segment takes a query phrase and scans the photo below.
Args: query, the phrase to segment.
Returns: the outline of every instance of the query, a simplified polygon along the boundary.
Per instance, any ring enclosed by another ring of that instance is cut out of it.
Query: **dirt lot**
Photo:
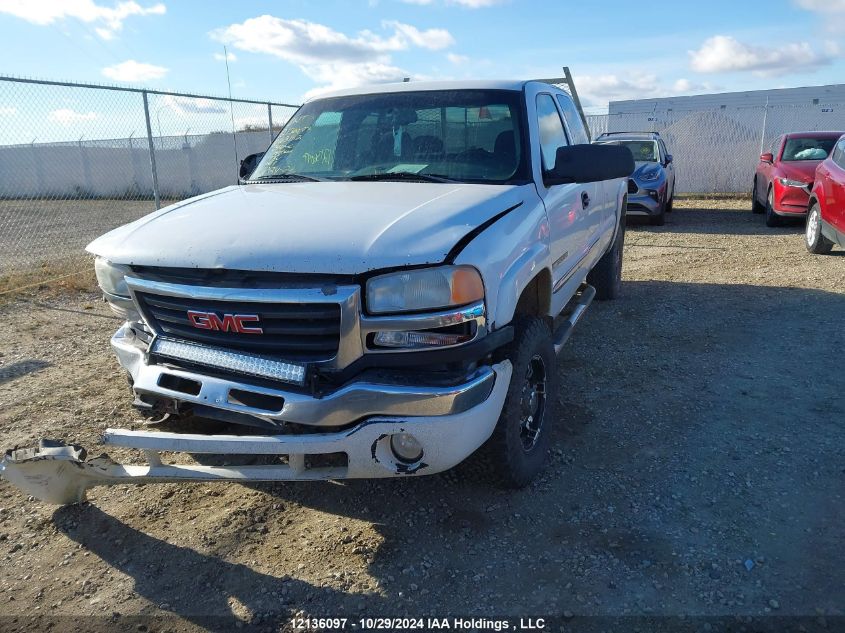
[[[592,307],[560,358],[562,416],[554,426],[555,445],[547,474],[524,492],[492,490],[466,465],[447,475],[405,480],[269,485],[163,485],[93,490],[87,504],[59,509],[28,500],[5,482],[0,483],[0,614],[20,616],[16,625],[36,627],[34,617],[98,615],[131,630],[227,629],[231,616],[265,625],[299,611],[315,616],[430,615],[522,616],[795,615],[831,618],[845,610],[845,408],[842,351],[845,347],[845,253],[816,258],[805,253],[799,226],[768,230],[743,202],[689,201],[678,203],[665,227],[630,226],[626,246],[624,298]],[[28,297],[0,307],[0,447],[27,444],[47,435],[77,441],[97,454],[96,437],[104,427],[133,424],[126,383],[106,343],[118,323],[93,294],[64,299]],[[138,614],[160,619],[136,626]]]

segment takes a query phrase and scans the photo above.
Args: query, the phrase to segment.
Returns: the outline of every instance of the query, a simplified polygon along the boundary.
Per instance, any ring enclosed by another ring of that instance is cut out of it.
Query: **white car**
[[[136,406],[149,417],[172,421],[186,415],[231,423],[232,435],[188,434],[172,430],[106,430],[104,444],[143,450],[147,466],[121,465],[106,459],[87,460],[83,448],[48,439],[38,447],[7,452],[2,475],[36,497],[58,504],[80,501],[88,487],[103,484],[184,480],[301,480],[424,475],[449,469],[480,449],[502,483],[517,487],[527,484],[542,468],[557,415],[555,355],[594,296],[610,299],[619,293],[628,176],[635,168],[630,152],[623,147],[592,145],[569,95],[546,83],[487,81],[389,84],[339,92],[306,103],[296,112],[263,156],[245,159],[240,184],[174,204],[102,236],[89,245],[105,300],[126,320],[111,343],[133,386]],[[160,451],[274,456],[263,464],[216,466],[162,463]]]

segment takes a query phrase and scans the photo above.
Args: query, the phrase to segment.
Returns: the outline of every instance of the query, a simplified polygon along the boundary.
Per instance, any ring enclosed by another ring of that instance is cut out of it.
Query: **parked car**
[[[604,145],[611,144],[626,147],[631,151],[635,161],[635,169],[629,177],[627,214],[631,216],[648,216],[651,225],[663,225],[665,221],[665,214],[672,211],[675,186],[675,170],[672,155],[668,153],[665,143],[657,132],[614,132],[602,134],[593,142]]]
[[[815,254],[828,254],[834,245],[845,248],[845,136],[841,136],[838,140],[828,158],[817,166],[812,191],[810,195],[805,235],[807,250]]]
[[[813,186],[816,168],[829,154],[837,140],[844,132],[801,132],[781,135],[773,141],[768,151],[762,154],[754,176],[752,188],[752,212],[766,214],[766,225],[770,227],[780,226],[785,218],[804,218],[807,214],[810,192]]]
[[[191,416],[236,424],[239,434],[222,435],[156,430],[105,430],[104,444],[146,451],[148,466],[124,466],[102,458],[86,462],[83,449],[57,441],[9,452],[2,463],[3,476],[38,498],[57,503],[77,502],[92,485],[180,480],[307,480],[425,475],[451,468],[481,447],[495,477],[506,486],[525,486],[543,468],[557,416],[558,387],[555,357],[594,298],[613,299],[620,291],[628,176],[635,166],[627,147],[592,145],[569,95],[543,82],[404,83],[345,91],[308,102],[296,112],[254,168],[245,160],[243,183],[170,206],[100,237],[88,246],[105,299],[125,321],[112,339],[113,349],[129,376],[137,408],[153,418]],[[278,456],[272,465],[240,466],[162,464],[159,451]]]

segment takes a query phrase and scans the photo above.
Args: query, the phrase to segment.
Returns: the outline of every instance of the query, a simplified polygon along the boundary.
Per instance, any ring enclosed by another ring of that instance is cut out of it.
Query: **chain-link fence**
[[[674,160],[677,177],[677,191],[681,193],[750,193],[755,168],[763,151],[767,151],[773,141],[781,134],[802,131],[845,131],[845,104],[806,106],[726,107],[707,111],[655,110],[650,112],[620,113],[586,116],[593,139],[605,132],[642,131],[657,131],[663,137]]]
[[[16,274],[27,280],[58,275],[81,264],[84,246],[96,236],[177,200],[236,183],[239,160],[252,153],[264,150],[298,106],[280,103],[230,99],[219,97],[28,80],[0,77],[0,284]]]
[[[108,230],[174,201],[236,183],[239,158],[264,149],[295,109],[294,105],[187,94],[0,77],[0,283],[22,270],[36,280],[60,274],[78,262],[87,242]],[[659,110],[586,116],[593,138],[606,131],[660,131],[675,159],[678,193],[735,193],[748,192],[759,155],[780,134],[792,131],[845,130],[845,103],[809,106],[729,107],[706,111]]]

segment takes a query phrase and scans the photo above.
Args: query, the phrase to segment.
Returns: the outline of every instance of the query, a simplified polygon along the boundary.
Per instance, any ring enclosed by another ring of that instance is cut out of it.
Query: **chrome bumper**
[[[345,431],[333,433],[266,436],[205,435],[108,429],[102,438],[105,445],[142,450],[147,458],[147,465],[125,465],[116,463],[106,456],[87,460],[85,450],[80,447],[45,441],[40,447],[10,450],[0,462],[0,475],[28,494],[48,503],[67,504],[82,501],[88,489],[96,486],[128,483],[141,484],[181,481],[271,481],[393,477],[436,473],[455,466],[476,450],[492,433],[504,404],[512,372],[511,362],[504,361],[490,368],[493,375],[492,390],[486,400],[462,413],[430,417],[381,416],[370,418]],[[164,464],[161,451],[230,455],[275,455],[288,457],[285,464],[242,466],[210,466],[195,464]],[[411,433],[422,446],[423,456],[418,462],[410,465],[397,460],[390,447],[390,436],[397,433]],[[310,467],[308,456],[343,453],[347,456],[347,465],[342,467]]]
[[[133,378],[133,389],[139,394],[146,394],[251,415],[280,426],[287,422],[313,426],[343,426],[373,415],[440,416],[462,413],[486,400],[492,390],[495,376],[493,370],[486,366],[478,367],[462,384],[442,387],[368,382],[364,380],[355,380],[320,398],[297,392],[260,386],[170,367],[146,363],[145,355],[128,326],[124,324],[112,338],[111,343],[120,363]],[[233,389],[283,399],[282,408],[276,412],[230,402],[230,393]],[[174,376],[199,383],[199,393],[193,394],[173,390],[161,385],[163,376]]]

